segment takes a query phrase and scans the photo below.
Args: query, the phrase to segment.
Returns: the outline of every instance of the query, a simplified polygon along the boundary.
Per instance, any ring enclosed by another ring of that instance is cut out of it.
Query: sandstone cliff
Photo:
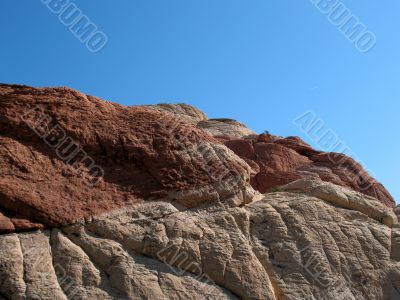
[[[299,139],[256,134],[239,122],[228,119],[208,119],[204,113],[186,104],[126,107],[83,94],[68,88],[34,88],[16,85],[0,85],[0,299],[290,299],[400,299],[400,228],[398,224],[399,208],[394,209],[394,200],[382,185],[364,171],[360,165],[345,156],[316,151]]]

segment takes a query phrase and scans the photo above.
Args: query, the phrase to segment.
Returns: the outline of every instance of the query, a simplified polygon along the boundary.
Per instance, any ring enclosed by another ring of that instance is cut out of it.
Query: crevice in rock
[[[53,232],[51,231],[49,235],[49,240],[50,252],[51,258],[52,268],[54,272],[55,277],[59,287],[60,291],[62,291],[62,292],[66,298],[67,299],[71,298],[67,296],[67,291],[65,291],[63,286],[62,285],[62,281],[61,283],[57,273],[54,266],[58,264],[54,261],[53,249],[54,245],[52,244],[54,243],[52,235]]]
[[[113,238],[107,237],[103,237],[99,236],[91,231],[85,227],[85,231],[93,237],[96,238],[105,239],[110,240],[118,244],[132,259],[135,255],[140,256],[157,261],[159,263],[173,268],[177,270],[174,274],[178,277],[182,277],[177,274],[190,274],[192,278],[199,280],[199,278],[203,278],[204,274],[208,278],[212,280],[212,282],[208,282],[201,280],[201,282],[214,285],[220,289],[227,291],[236,297],[241,298],[237,294],[230,289],[223,285],[217,284],[209,275],[205,273],[199,274],[191,272],[190,270],[182,269],[175,265],[170,265],[156,257],[151,256],[143,253],[143,252],[139,253],[136,251],[130,248],[123,243]],[[89,254],[86,255],[90,257]],[[178,212],[173,212],[176,213]]]
[[[119,297],[125,294],[125,293],[112,286],[110,278],[110,274],[103,268],[96,263],[92,256],[87,253],[84,248],[82,248],[79,244],[75,242],[70,238],[69,239],[68,233],[64,232],[62,227],[60,231],[64,233],[64,237],[68,239],[70,242],[78,247],[86,254],[90,261],[93,265],[99,272],[101,275],[102,284],[97,287],[102,290],[106,293],[111,297],[117,297],[117,299],[123,299]],[[106,286],[106,289],[102,288]]]
[[[28,289],[27,280],[27,271],[25,265],[25,259],[24,252],[21,239],[20,238],[18,234],[16,234],[16,235],[18,239],[20,244],[20,248],[22,256],[22,260],[23,276],[24,289],[23,293],[24,295],[24,297],[26,297],[27,287]]]
[[[270,264],[268,264],[266,260],[262,258],[260,254],[257,249],[253,246],[252,251],[254,255],[262,266],[268,276],[269,279],[271,284],[272,290],[274,294],[276,300],[285,300],[285,295],[279,284],[279,282],[273,270],[273,266]]]

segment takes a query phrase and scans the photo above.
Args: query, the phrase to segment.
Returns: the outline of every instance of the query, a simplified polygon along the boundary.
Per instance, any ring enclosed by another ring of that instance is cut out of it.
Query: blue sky
[[[185,102],[199,107],[211,117],[230,117],[240,120],[258,132],[266,130],[279,135],[298,135],[317,148],[319,144],[293,124],[293,119],[310,109],[352,150],[400,202],[399,172],[400,92],[400,40],[398,36],[400,4],[399,0],[342,1],[367,28],[376,35],[376,46],[368,53],[361,53],[310,1],[266,0],[241,1],[233,0],[174,0],[166,1],[156,0],[80,1],[74,2],[108,38],[108,43],[102,51],[92,54],[40,0],[2,0],[0,6],[1,50],[0,71],[0,82],[25,84],[35,86],[69,86],[89,94],[128,105],[168,102]]]

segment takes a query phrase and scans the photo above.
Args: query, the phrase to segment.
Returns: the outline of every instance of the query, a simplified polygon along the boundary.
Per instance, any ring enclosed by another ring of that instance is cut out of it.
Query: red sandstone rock
[[[252,176],[251,183],[254,188],[263,193],[272,189],[303,177],[312,175],[320,177],[322,180],[331,182],[341,186],[347,187],[378,199],[389,207],[393,207],[395,202],[384,186],[366,173],[362,166],[350,158],[342,154],[321,152],[313,149],[298,137],[289,137],[282,139],[278,139],[271,135],[263,134],[253,139],[238,139],[234,140],[226,138],[221,139],[225,144],[229,148],[251,165],[253,171]],[[257,164],[258,168],[253,165]]]
[[[15,229],[14,225],[11,221],[10,219],[0,212],[0,234],[2,233],[6,233],[13,232]]]
[[[323,298],[336,299],[349,294],[355,299],[399,299],[400,281],[400,231],[393,211],[373,198],[309,176],[311,175],[355,189],[360,189],[372,193],[383,202],[392,200],[390,196],[382,186],[364,173],[359,165],[344,156],[316,151],[295,136],[284,139],[268,135],[253,136],[235,140],[229,135],[218,137],[243,157],[251,169],[231,151],[214,139],[186,123],[176,122],[174,112],[191,114],[189,120],[194,122],[197,112],[184,106],[168,106],[168,115],[143,108],[129,108],[105,102],[69,89],[36,89],[19,86],[0,85],[0,299],[204,299],[319,299]],[[53,122],[41,122],[44,126],[57,124],[74,140],[105,170],[104,179],[89,186],[86,165],[79,174],[72,166],[76,158],[68,162],[30,128],[20,118],[25,109],[41,103]],[[267,190],[307,175],[306,179],[298,180],[280,188],[286,193],[270,193],[247,205],[245,201],[229,201],[230,193],[240,192],[243,196],[251,173],[251,184],[261,190]],[[174,202],[135,203],[176,193],[188,192],[178,203],[203,206],[183,211]],[[20,234],[1,234],[44,228],[36,219],[50,226],[44,230]],[[79,218],[90,219],[60,229],[51,227],[75,221]],[[367,179],[363,185],[353,180],[363,176]],[[214,206],[202,205],[213,199],[219,200]],[[325,278],[330,287],[319,280]],[[108,212],[123,207],[119,212]],[[399,206],[394,212],[400,215]]]
[[[40,229],[44,229],[45,227],[45,225],[40,223],[34,222],[31,221],[21,216],[22,217],[17,217],[17,216],[10,219],[13,224],[15,228],[15,231],[19,232],[24,231],[28,231]]]
[[[170,114],[142,107],[126,107],[83,94],[68,88],[47,88],[39,89],[15,85],[0,85],[0,207],[28,219],[34,229],[36,221],[51,226],[69,223],[151,198],[158,199],[176,192],[195,190],[211,185],[230,178],[240,178],[235,186],[229,186],[232,194],[244,182],[249,181],[249,167],[215,139],[192,124],[180,121]],[[11,230],[11,224],[3,217],[0,226],[5,230]],[[23,229],[30,223],[20,220],[15,223]],[[38,117],[51,116],[51,121],[38,122]],[[55,147],[62,138],[69,138],[68,142],[64,142]],[[76,142],[73,148],[67,150],[69,142]],[[45,139],[38,136],[32,128],[39,132]],[[76,148],[79,155],[71,155]],[[78,164],[87,153],[87,159]],[[89,167],[93,163],[99,166],[94,168]],[[57,132],[48,128],[58,128]],[[208,201],[214,200],[210,195]],[[202,199],[199,195],[197,202]]]
[[[234,140],[228,136],[219,136],[217,140],[191,123],[195,115],[203,115],[180,104],[177,119],[172,111],[176,106],[168,106],[168,110],[139,107],[126,107],[83,94],[68,88],[47,88],[39,89],[16,85],[0,85],[0,208],[3,212],[0,216],[0,232],[22,231],[69,223],[143,201],[154,199],[177,200],[180,205],[191,207],[218,200],[222,189],[225,196],[243,190],[250,180],[253,187],[264,193],[276,187],[309,175],[317,176],[324,180],[359,191],[376,198],[392,208],[394,201],[383,186],[364,172],[361,166],[347,157],[316,151],[297,137],[281,138],[267,134],[250,136]],[[75,145],[69,150],[64,143],[57,147],[58,140],[68,141]],[[181,115],[189,112],[189,122],[183,121]],[[234,151],[243,161],[223,146],[221,142]],[[38,123],[38,117],[50,117]],[[80,155],[71,155],[76,148]],[[226,183],[219,186],[219,181]]]
[[[0,211],[0,234],[5,233],[28,231],[38,229],[42,229],[46,226],[42,225],[44,224],[32,222],[21,216],[15,215],[12,213],[7,214],[3,212]]]

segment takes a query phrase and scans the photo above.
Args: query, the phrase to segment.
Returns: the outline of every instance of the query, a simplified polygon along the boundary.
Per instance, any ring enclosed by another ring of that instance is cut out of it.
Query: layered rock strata
[[[68,88],[34,88],[16,85],[0,85],[0,299],[269,299],[274,300],[323,299],[372,299],[387,300],[400,299],[400,242],[399,209],[394,207],[394,200],[382,185],[364,171],[360,165],[344,156],[316,151],[298,138],[255,134],[240,123],[230,119],[208,119],[204,113],[190,106],[168,104],[140,107],[126,107],[83,94]]]

